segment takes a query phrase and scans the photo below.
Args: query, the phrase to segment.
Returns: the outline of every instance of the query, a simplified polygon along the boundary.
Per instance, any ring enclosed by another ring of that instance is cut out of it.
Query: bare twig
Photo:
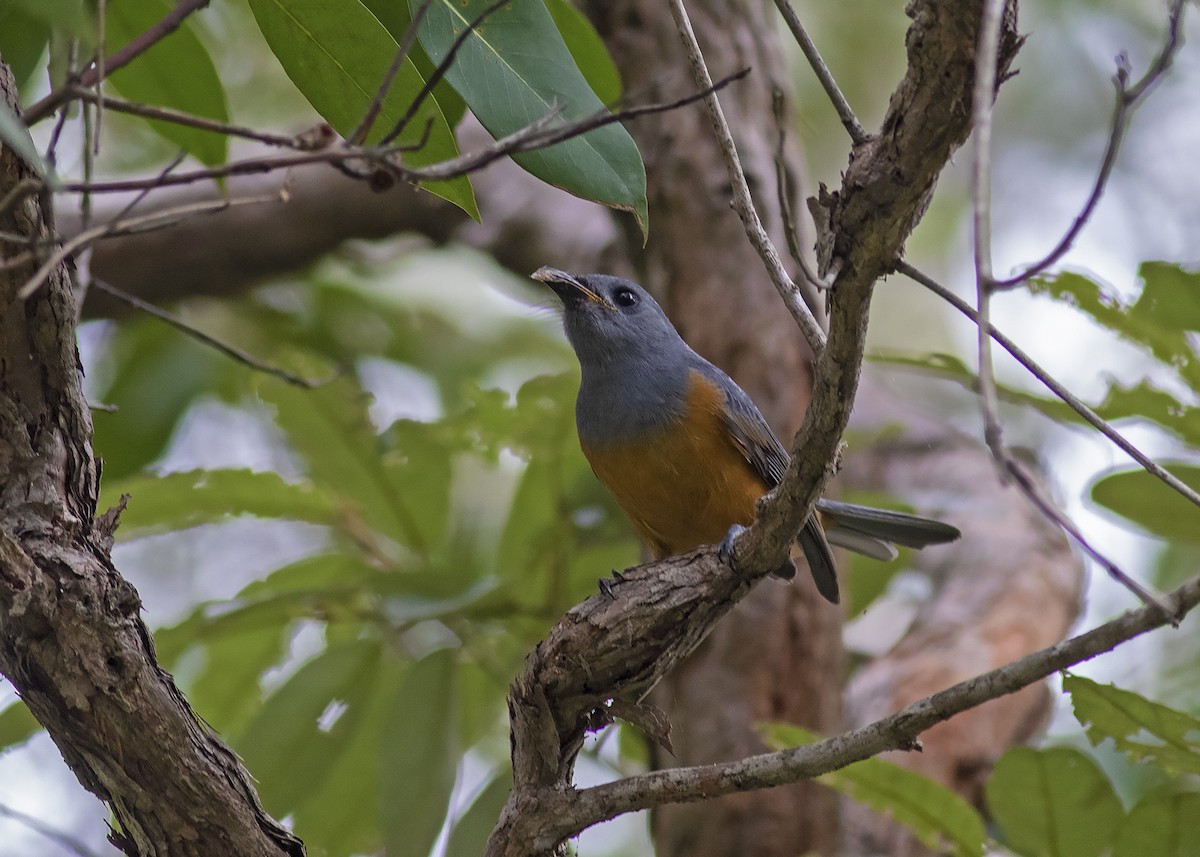
[[[543,148],[566,140],[600,127],[633,118],[676,109],[704,98],[746,75],[749,69],[743,69],[718,81],[710,87],[673,101],[628,108],[613,113],[603,110],[572,123],[554,124],[559,112],[555,110],[540,119],[485,148],[441,163],[419,168],[411,168],[399,163],[395,155],[408,147],[341,147],[288,155],[245,159],[216,167],[173,174],[162,179],[138,179],[86,184],[78,182],[63,183],[58,189],[67,192],[123,192],[185,184],[237,175],[270,172],[288,167],[319,163],[338,163],[366,161],[395,174],[400,179],[413,183],[451,179],[480,169],[509,154]],[[354,173],[357,178],[367,177]]]
[[[99,290],[128,305],[163,321],[195,340],[254,370],[279,378],[292,385],[306,389],[314,389],[327,383],[332,379],[310,380],[264,362],[244,350],[224,342],[192,326],[175,314],[140,299],[97,278],[93,280],[93,285]]]
[[[99,857],[99,855],[80,840],[68,834],[51,827],[41,820],[6,805],[0,803],[0,816],[8,818],[54,843],[64,850],[79,857]]]
[[[306,139],[304,135],[290,136],[262,132],[159,106],[141,104],[110,96],[99,94],[92,90],[76,87],[73,91],[73,98],[89,103],[101,105],[106,109],[194,128],[220,134],[253,140],[275,147],[309,150],[314,149],[314,144]]]
[[[94,83],[94,93],[99,96],[102,84],[107,74],[104,54],[107,48],[106,37],[106,24],[107,0],[97,0],[97,38],[95,50],[96,64],[96,79]],[[99,143],[102,121],[103,105],[100,101],[96,106],[94,126],[92,130],[93,137],[90,142],[91,152],[94,156],[99,154]],[[85,200],[85,204],[90,206],[90,200]],[[86,217],[83,222],[87,225]],[[82,299],[78,302],[82,306]]]
[[[154,25],[110,56],[80,74],[77,80],[69,80],[23,112],[23,118],[28,125],[32,125],[51,115],[57,108],[71,99],[76,85],[89,88],[131,62],[155,44],[176,30],[190,14],[208,5],[209,0],[179,0],[175,7]]]
[[[974,263],[978,318],[977,343],[979,382],[985,441],[999,464],[1007,457],[1003,444],[991,350],[990,299],[993,288],[990,229],[991,203],[991,138],[993,109],[996,87],[996,72],[1002,16],[1007,0],[985,0],[976,55],[972,110],[975,142],[975,150],[972,168],[972,216],[974,235]]]
[[[399,45],[395,56],[363,118],[358,127],[349,139],[350,144],[357,145],[364,143],[381,109],[383,102],[397,75],[407,60],[417,37],[419,27],[434,0],[424,0],[414,16],[412,16],[408,27]]]
[[[1053,249],[1044,257],[1011,277],[995,281],[995,288],[1011,288],[1046,270],[1066,254],[1092,215],[1109,181],[1130,116],[1152,87],[1168,70],[1181,44],[1181,24],[1185,4],[1184,0],[1173,0],[1169,15],[1166,41],[1143,77],[1133,87],[1128,86],[1129,71],[1127,61],[1123,55],[1117,59],[1118,68],[1113,80],[1116,91],[1116,99],[1109,137],[1099,170],[1088,199],[1068,230]]]
[[[789,311],[805,337],[815,356],[819,357],[824,350],[826,342],[825,332],[804,300],[800,290],[790,278],[774,245],[764,228],[755,208],[732,136],[715,92],[703,100],[728,171],[733,193],[733,207],[742,221],[748,237],[762,259],[772,281]],[[695,83],[702,90],[713,90],[713,84],[682,0],[670,0],[670,8],[687,54]]]
[[[508,5],[508,0],[499,0],[483,10],[471,21],[463,29],[456,37],[446,55],[426,81],[403,115],[381,141],[382,145],[389,144],[401,135],[411,120],[418,112],[435,87],[444,77],[456,58],[458,53],[467,40],[487,18],[504,6]],[[415,34],[418,23],[415,19],[410,29]]]
[[[793,36],[817,77],[834,107],[854,146],[858,146],[869,139],[869,135],[858,120],[828,67],[823,60],[816,46],[804,28],[791,4],[786,0],[775,0],[775,4],[779,10]]]
[[[116,220],[81,232],[58,248],[23,285],[16,295],[25,301],[43,285],[52,270],[72,254],[95,241],[111,236],[160,228],[171,225],[186,217],[219,211],[237,205],[254,204],[278,200],[277,194],[226,200],[206,200],[173,207],[122,221]],[[15,259],[1,264],[0,268],[12,268],[17,266],[19,260]]]
[[[784,92],[776,86],[772,94],[772,106],[778,134],[774,160],[776,176],[776,187],[783,228],[789,253],[806,281],[819,293],[828,289],[828,283],[819,278],[808,263],[799,244],[799,233],[792,206],[793,191],[790,170],[785,156],[786,130],[784,110]]]
[[[0,221],[5,220],[13,209],[29,196],[39,192],[44,185],[40,180],[26,176],[13,185],[0,201]]]
[[[1068,390],[1008,337],[993,327],[991,337],[1028,371],[1077,414],[1150,473],[1194,504],[1200,507],[1200,493],[1184,483],[1140,450],[1085,403]],[[978,323],[978,315],[972,307],[943,285],[906,262],[900,260],[894,268],[936,294],[974,322]]]

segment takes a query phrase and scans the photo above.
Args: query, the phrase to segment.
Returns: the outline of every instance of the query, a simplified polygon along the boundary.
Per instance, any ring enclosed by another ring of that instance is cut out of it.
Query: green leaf
[[[1079,676],[1068,675],[1063,680],[1064,691],[1070,693],[1076,718],[1083,725],[1092,744],[1099,745],[1107,738],[1112,740],[1117,750],[1127,755],[1132,762],[1155,764],[1175,772],[1200,773],[1200,720],[1189,714],[1149,700],[1139,694],[1109,685],[1102,685]]]
[[[1197,849],[1196,823],[1200,816],[1200,792],[1183,792],[1167,796],[1146,798],[1133,807],[1118,834],[1111,857],[1192,857]]]
[[[24,160],[34,172],[43,177],[47,176],[47,169],[39,154],[26,126],[12,111],[7,104],[0,103],[0,142],[8,146]]]
[[[506,764],[476,796],[466,811],[457,820],[451,829],[444,857],[477,857],[484,852],[487,841],[498,820],[512,787],[511,771]]]
[[[360,722],[367,706],[381,654],[378,642],[361,640],[330,647],[304,666],[270,696],[234,744],[259,784],[259,792],[268,811],[277,818],[289,814],[317,793]],[[347,706],[330,728],[322,728],[321,718],[335,702]]]
[[[426,857],[436,841],[446,815],[460,757],[458,746],[458,709],[455,650],[440,649],[412,665],[397,692],[382,736],[380,794],[383,839],[388,857]]]
[[[1159,479],[1139,467],[1111,470],[1099,476],[1090,486],[1090,496],[1094,502],[1162,538],[1196,543],[1200,541],[1200,509]],[[1200,490],[1200,467],[1183,463],[1163,463],[1166,469],[1190,487]]]
[[[1106,775],[1090,757],[1073,747],[1056,747],[1048,749],[1013,748],[1000,758],[986,787],[988,805],[1005,834],[1005,844],[1024,857],[1099,857],[1111,844],[1117,829],[1124,817],[1124,810]]]
[[[447,76],[485,127],[497,138],[511,134],[561,108],[560,121],[578,120],[603,109],[571,55],[542,0],[515,0],[494,13],[464,42]],[[645,172],[637,147],[625,129],[614,123],[543,150],[513,155],[515,161],[541,180],[581,197],[633,212],[644,235],[648,227]],[[420,29],[421,41],[435,63],[446,57],[456,37],[490,4],[484,0],[435,0]],[[421,0],[409,0],[410,11],[419,7]]]
[[[24,742],[42,729],[41,725],[33,716],[23,701],[18,698],[0,712],[0,753]]]
[[[317,111],[344,137],[352,135],[365,115],[398,51],[397,42],[378,19],[358,0],[249,0],[250,7],[268,44],[290,78]],[[437,103],[428,99],[395,142],[401,145],[418,145],[428,125],[429,135],[423,147],[402,156],[405,163],[418,168],[453,158],[459,153],[451,128]],[[378,141],[398,122],[424,82],[412,60],[405,61],[382,104],[368,142]],[[471,186],[466,176],[448,181],[426,183],[421,186],[458,206],[478,220],[478,211]]]
[[[8,9],[20,10],[52,27],[76,36],[88,36],[95,31],[95,22],[92,8],[81,0],[5,0],[4,6]]]
[[[310,484],[288,483],[273,472],[259,472],[242,469],[200,470],[134,478],[115,483],[106,483],[99,502],[102,509],[115,505],[122,494],[130,495],[129,505],[122,516],[117,535],[123,539],[217,522],[243,515],[333,525],[338,521],[338,507],[333,500]]]
[[[235,734],[243,730],[257,713],[262,701],[260,680],[264,673],[281,662],[286,654],[286,623],[281,622],[218,637],[208,642],[204,648],[205,664],[196,679],[188,684],[187,695],[197,712],[205,721],[222,734]]]
[[[602,39],[587,17],[568,0],[547,0],[546,5],[563,40],[591,89],[604,104],[613,105],[620,99],[622,92],[622,83],[619,72]]]
[[[822,783],[890,817],[913,832],[920,840],[931,848],[960,857],[980,857],[984,854],[985,832],[982,818],[962,797],[922,775],[878,758],[855,763],[817,778]],[[767,724],[763,729],[765,741],[774,749],[801,746],[820,740],[820,736],[790,724]]]
[[[411,16],[406,0],[361,0],[364,4],[384,26],[396,41],[400,43],[411,24]],[[444,114],[451,128],[455,127],[465,114],[467,104],[444,77],[434,87],[431,94]],[[409,56],[424,81],[428,81],[437,69],[417,40],[410,49]]]
[[[164,452],[179,421],[198,397],[212,388],[217,376],[227,368],[223,356],[182,336],[154,318],[141,321],[123,322],[106,350],[105,360],[111,362],[112,385],[100,394],[101,400],[115,407],[114,411],[96,411],[93,416],[96,449],[104,461],[104,479],[119,479],[141,470]]]
[[[261,388],[263,398],[275,406],[279,424],[287,434],[289,442],[304,459],[314,482],[322,491],[341,495],[354,501],[363,520],[381,533],[422,553],[427,550],[421,527],[409,506],[404,486],[394,484],[382,464],[384,456],[379,439],[367,413],[368,396],[348,378],[342,378],[314,390],[304,390],[279,382],[265,382]]]
[[[1080,274],[1063,273],[1030,281],[1031,293],[1045,295],[1075,307],[1123,339],[1145,349],[1161,362],[1174,369],[1193,390],[1200,390],[1200,357],[1193,348],[1188,333],[1196,323],[1195,295],[1200,287],[1200,273],[1189,273],[1178,267],[1157,263],[1145,263],[1139,271],[1144,285],[1142,294],[1132,306],[1126,305],[1108,293],[1098,284]]]
[[[185,21],[180,27],[152,46],[134,61],[113,73],[107,80],[124,96],[132,101],[170,108],[222,122],[228,122],[228,110],[224,90],[211,58],[191,28],[190,22]],[[108,46],[123,46],[161,20],[175,5],[167,0],[139,0],[139,2],[113,2],[107,4],[105,27]],[[225,135],[164,121],[149,120],[149,125],[158,133],[208,165],[223,164],[227,157],[228,141]]]

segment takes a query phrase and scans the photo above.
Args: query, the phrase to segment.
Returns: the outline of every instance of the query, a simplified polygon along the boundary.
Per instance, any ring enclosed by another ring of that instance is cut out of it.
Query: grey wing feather
[[[697,368],[725,392],[727,408],[725,416],[727,425],[733,438],[746,458],[766,484],[771,488],[778,486],[789,460],[789,456],[750,397],[719,369],[706,362]]]

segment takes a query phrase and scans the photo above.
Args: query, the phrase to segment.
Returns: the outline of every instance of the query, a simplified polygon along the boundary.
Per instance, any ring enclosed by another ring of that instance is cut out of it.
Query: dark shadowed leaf
[[[1092,744],[1097,745],[1110,738],[1118,750],[1124,753],[1135,763],[1155,764],[1172,771],[1200,774],[1200,718],[1147,699],[1139,694],[1109,685],[1103,685],[1079,676],[1071,675],[1064,678],[1064,690],[1070,694],[1076,718],[1083,725]]]
[[[1133,807],[1118,834],[1111,857],[1193,857],[1197,850],[1197,823],[1200,818],[1200,792],[1184,792],[1172,795],[1146,798]]]
[[[542,0],[514,0],[493,14],[465,41],[447,77],[485,127],[496,137],[507,136],[561,108],[561,120],[579,120],[604,109],[578,68]],[[540,179],[576,195],[634,213],[644,234],[648,225],[644,166],[634,141],[620,125],[610,125],[544,150],[514,155],[514,160]],[[448,53],[453,42],[475,17],[491,5],[487,0],[436,0],[421,27],[421,41],[431,58],[439,63]],[[409,0],[410,11],[419,7],[421,0]]]
[[[440,649],[412,665],[393,698],[382,737],[380,776],[380,792],[383,839],[388,857],[426,857],[440,832],[446,815],[459,761],[457,672],[454,649]]]
[[[44,67],[43,59],[47,50],[51,29],[47,22],[20,4],[11,2],[7,4],[0,4],[0,55],[10,67],[19,90],[26,93],[35,71]],[[0,139],[8,140],[5,133]]]
[[[339,133],[348,138],[362,121],[399,49],[395,38],[359,0],[250,0],[250,6],[266,41],[293,82],[313,106]],[[428,126],[429,136],[422,148],[405,154],[403,160],[414,168],[449,160],[459,154],[453,133],[437,102],[428,99],[395,142],[405,145],[419,144]],[[399,121],[424,81],[411,60],[406,60],[382,104],[368,142],[378,141]],[[426,189],[457,205],[476,219],[479,215],[468,179],[462,178],[425,184]]]
[[[1117,828],[1124,818],[1124,810],[1105,774],[1089,756],[1073,748],[1058,747],[1042,750],[1018,747],[1010,750],[1001,757],[986,788],[988,805],[1005,834],[1005,844],[1023,857],[1100,857],[1111,844]]]
[[[957,857],[982,857],[986,835],[982,818],[963,798],[924,776],[881,759],[869,759],[821,776],[818,781],[890,817],[913,832],[926,845]],[[763,726],[764,740],[774,749],[801,746],[820,740],[819,736],[793,725],[776,723]]]
[[[1156,477],[1139,468],[1125,468],[1104,474],[1091,484],[1090,495],[1094,502],[1160,537],[1196,543],[1200,541],[1200,509]],[[1200,490],[1200,466],[1182,463],[1163,463],[1168,471],[1193,488]]]
[[[137,102],[167,107],[218,121],[228,121],[228,113],[224,90],[208,52],[185,21],[179,28],[151,47],[136,60],[112,74],[108,80],[124,97]],[[107,42],[110,48],[124,46],[163,18],[175,4],[166,0],[139,0],[139,2],[113,2],[107,4],[105,22]],[[222,164],[227,157],[227,136],[181,125],[157,120],[148,122],[155,131],[208,165]]]

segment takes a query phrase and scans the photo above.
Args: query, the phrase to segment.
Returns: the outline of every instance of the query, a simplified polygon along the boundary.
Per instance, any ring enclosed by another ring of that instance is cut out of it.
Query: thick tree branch
[[[0,270],[0,531],[0,669],[54,741],[80,782],[109,805],[115,818],[114,842],[129,855],[255,855],[259,857],[302,856],[304,845],[263,811],[249,777],[234,754],[196,717],[170,677],[156,662],[151,635],[139,616],[139,595],[114,569],[110,557],[115,516],[95,514],[100,469],[92,454],[90,413],[81,391],[69,266],[64,262],[48,272],[47,285],[25,302],[16,295],[29,267]],[[40,196],[25,196],[0,218],[0,232],[38,243],[49,242],[48,213]],[[0,147],[0,195],[33,175],[31,169],[8,147]],[[9,68],[0,63],[0,95],[15,114],[19,101]],[[5,238],[0,244],[8,252],[12,242]]]

